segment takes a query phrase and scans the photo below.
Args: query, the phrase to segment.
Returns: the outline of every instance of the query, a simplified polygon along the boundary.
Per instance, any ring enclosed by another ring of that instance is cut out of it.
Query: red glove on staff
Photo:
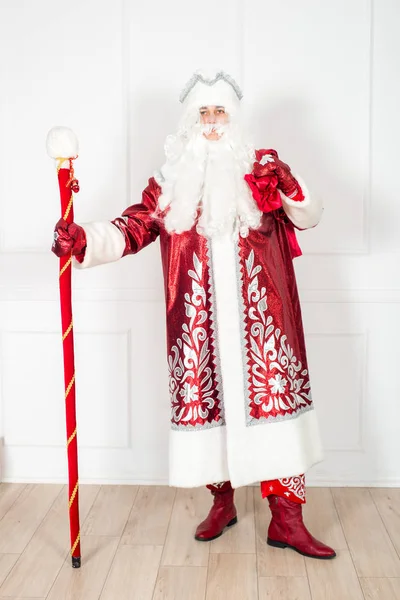
[[[256,151],[256,157],[258,162],[254,164],[254,174],[257,176],[263,176],[275,174],[278,179],[278,186],[284,195],[294,200],[302,201],[304,198],[300,185],[292,174],[289,166],[278,158],[278,154],[275,150],[269,149],[271,150]]]
[[[70,253],[77,258],[78,262],[83,262],[86,245],[86,237],[84,229],[80,226],[74,223],[68,224],[62,217],[56,224],[54,232],[54,241],[52,247],[52,251],[56,256],[61,257],[70,254]]]

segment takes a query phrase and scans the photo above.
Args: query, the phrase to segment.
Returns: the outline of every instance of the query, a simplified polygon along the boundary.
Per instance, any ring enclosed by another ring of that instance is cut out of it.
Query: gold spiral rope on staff
[[[59,275],[60,279],[63,274],[68,268],[71,265],[72,261],[72,257],[71,255],[67,262],[62,268],[60,271]]]
[[[70,199],[64,215],[63,218],[65,220],[67,220],[69,214],[71,210],[73,203],[73,196],[71,193],[71,197]]]
[[[66,390],[65,395],[65,399],[67,398],[71,390],[75,380],[75,372]]]
[[[78,491],[79,486],[79,482],[77,482],[73,491],[70,498],[69,503],[69,507],[70,509],[75,499],[76,495]]]
[[[75,428],[74,432],[71,434],[67,441],[67,449],[68,447],[74,438],[76,437],[77,433],[77,428]]]
[[[71,554],[72,556],[80,540],[80,532],[79,532],[77,537],[71,549]]]
[[[73,322],[71,319],[71,322],[69,326],[63,335],[62,339],[64,342],[66,338],[72,330],[73,326]]]

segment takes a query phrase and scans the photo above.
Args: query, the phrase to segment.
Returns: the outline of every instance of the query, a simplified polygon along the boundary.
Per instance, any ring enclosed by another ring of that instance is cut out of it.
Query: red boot
[[[271,495],[268,499],[272,515],[272,519],[269,526],[267,541],[268,545],[280,548],[284,548],[288,547],[307,557],[322,559],[330,559],[336,556],[335,551],[321,542],[315,539],[306,528],[303,521],[301,504],[293,502],[283,497]]]
[[[211,492],[214,497],[214,502],[208,515],[204,521],[198,526],[195,535],[195,539],[199,541],[210,541],[221,536],[225,527],[229,527],[237,523],[237,512],[233,501],[234,491],[229,480],[221,484],[209,485],[206,486]]]

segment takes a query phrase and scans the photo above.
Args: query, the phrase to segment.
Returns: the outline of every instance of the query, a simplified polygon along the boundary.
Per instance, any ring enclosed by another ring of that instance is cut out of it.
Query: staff
[[[59,284],[61,312],[64,370],[68,466],[69,490],[69,511],[72,566],[78,569],[81,565],[80,531],[79,518],[79,499],[77,434],[76,419],[74,347],[71,286],[72,254],[60,258]],[[79,185],[74,176],[73,160],[77,158],[78,150],[78,142],[74,133],[66,127],[55,127],[50,130],[47,137],[47,153],[56,160],[61,203],[61,216],[68,223],[73,223],[73,192],[79,192]]]

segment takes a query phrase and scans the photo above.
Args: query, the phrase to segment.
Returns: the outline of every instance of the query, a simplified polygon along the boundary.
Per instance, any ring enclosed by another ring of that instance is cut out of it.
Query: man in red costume
[[[171,405],[170,460],[170,485],[184,487],[207,486],[215,500],[207,517],[198,527],[195,536],[198,541],[210,541],[237,522],[233,489],[260,481],[262,497],[268,499],[272,515],[266,543],[279,548],[289,547],[309,557],[333,558],[336,552],[311,536],[302,520],[302,505],[305,501],[304,471],[322,459],[318,428],[312,401],[300,307],[292,259],[300,254],[294,230],[315,227],[323,211],[318,199],[311,197],[304,183],[280,160],[275,150],[255,150],[244,138],[239,116],[242,94],[236,82],[222,70],[210,78],[197,71],[182,92],[183,115],[176,135],[168,136],[165,145],[166,163],[149,181],[140,201],[113,221],[67,225],[62,219],[57,223],[53,251],[58,257],[72,252],[76,268],[85,268],[113,261],[137,252],[159,237],[165,285],[169,386]]]

